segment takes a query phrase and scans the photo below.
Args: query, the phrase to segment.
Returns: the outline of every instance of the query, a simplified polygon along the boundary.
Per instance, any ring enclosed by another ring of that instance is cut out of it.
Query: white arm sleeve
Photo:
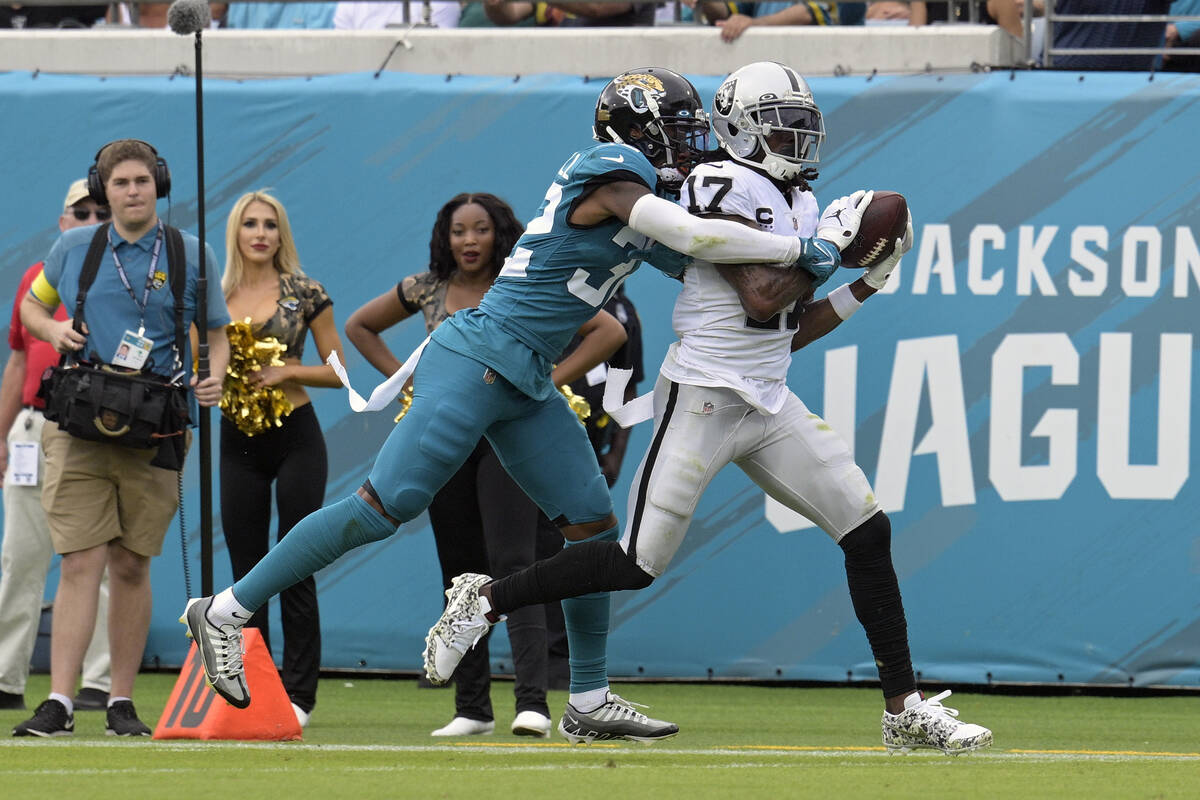
[[[646,194],[637,200],[630,211],[628,223],[631,228],[679,252],[714,263],[760,262],[790,264],[798,259],[802,253],[802,243],[799,238],[778,235],[759,231],[737,222],[696,217],[675,204],[651,194]]]

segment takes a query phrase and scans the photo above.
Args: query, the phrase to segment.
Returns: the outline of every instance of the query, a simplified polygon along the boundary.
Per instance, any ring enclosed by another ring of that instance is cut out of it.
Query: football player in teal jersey
[[[557,172],[541,206],[477,309],[457,312],[433,332],[415,367],[411,409],[386,440],[366,481],[355,493],[308,516],[245,577],[215,596],[190,600],[182,618],[196,642],[209,682],[230,704],[245,708],[250,700],[243,673],[241,626],[269,597],[324,567],[357,546],[389,537],[400,524],[417,516],[470,453],[481,436],[486,436],[507,470],[561,530],[568,543],[615,540],[619,533],[610,495],[583,427],[549,379],[552,363],[584,321],[592,317],[643,260],[667,274],[678,275],[692,256],[716,263],[759,262],[826,276],[841,264],[835,241],[851,241],[861,220],[861,207],[843,212],[836,235],[806,239],[760,232],[733,221],[695,217],[657,193],[676,190],[707,147],[708,119],[697,91],[684,77],[663,68],[642,68],[618,75],[603,89],[594,114],[597,143],[572,154]],[[607,593],[564,601],[572,666],[571,705],[615,727],[617,737],[653,740],[677,733],[677,726],[645,717],[609,691],[605,655],[609,608]],[[435,627],[424,654],[426,673],[443,683],[477,638],[452,626]],[[449,602],[482,612],[475,583],[457,582],[448,593]]]

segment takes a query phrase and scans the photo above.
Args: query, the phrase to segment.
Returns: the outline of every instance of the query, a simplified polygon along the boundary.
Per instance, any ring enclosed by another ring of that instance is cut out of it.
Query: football
[[[907,203],[904,195],[891,191],[876,191],[871,202],[864,213],[858,233],[848,246],[841,251],[842,265],[849,268],[868,268],[877,264],[891,254],[895,241],[904,236],[907,225],[908,213]]]

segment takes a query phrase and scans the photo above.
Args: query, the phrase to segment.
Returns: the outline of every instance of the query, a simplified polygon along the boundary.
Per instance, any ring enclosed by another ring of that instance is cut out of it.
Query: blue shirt
[[[127,242],[111,227],[110,237],[137,300],[130,296],[118,274],[111,246],[104,249],[96,279],[88,291],[84,309],[88,330],[87,341],[79,356],[89,361],[110,363],[126,330],[137,331],[143,315],[139,307],[143,296],[157,232],[157,225],[137,241]],[[175,339],[174,300],[168,276],[167,244],[164,236],[156,272],[161,273],[161,279],[153,281],[144,313],[145,336],[154,342],[146,367],[158,375],[171,376],[174,359],[172,349]],[[44,261],[43,277],[55,290],[70,316],[74,317],[80,271],[97,225],[69,229],[58,238]],[[193,363],[186,329],[196,319],[199,241],[194,235],[182,232],[187,275],[185,292],[183,369],[189,381]],[[212,247],[206,245],[207,311],[207,330],[229,324],[230,318],[220,287],[220,277]]]
[[[627,145],[601,143],[574,153],[558,171],[534,220],[529,223],[498,276],[477,309],[457,312],[432,333],[434,341],[491,367],[532,398],[542,400],[556,391],[549,378],[551,367],[580,327],[600,310],[626,278],[651,254],[648,240],[613,216],[592,227],[572,226],[567,220],[576,205],[598,186],[615,181],[638,182],[653,190],[658,181],[654,168],[641,152]],[[653,266],[671,275],[681,271],[685,256],[669,257],[661,247],[653,251]]]
[[[1200,22],[1194,21],[1182,21],[1175,23],[1180,39],[1180,46],[1194,47],[1199,46],[1200,42],[1189,42],[1200,30]],[[1200,16],[1200,0],[1175,0],[1170,13],[1179,16]]]

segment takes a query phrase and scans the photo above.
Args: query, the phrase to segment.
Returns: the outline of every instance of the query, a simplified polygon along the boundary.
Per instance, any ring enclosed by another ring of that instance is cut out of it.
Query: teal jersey
[[[599,185],[617,181],[634,181],[654,190],[658,178],[652,165],[641,152],[625,144],[601,143],[575,153],[558,171],[535,218],[530,222],[477,309],[458,312],[435,330],[433,339],[492,368],[533,399],[543,399],[556,390],[549,380],[550,369],[579,328],[600,310],[626,278],[650,255],[651,241],[614,217],[590,228],[571,225],[567,220],[577,204]],[[685,266],[686,256],[663,257],[661,245],[653,253],[653,267],[675,275]]]

